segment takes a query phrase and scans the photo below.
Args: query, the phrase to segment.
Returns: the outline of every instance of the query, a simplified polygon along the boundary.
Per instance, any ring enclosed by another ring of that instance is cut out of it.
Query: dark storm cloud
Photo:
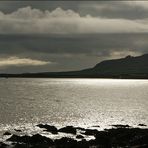
[[[82,8],[78,10],[80,10],[80,14],[83,14],[88,13],[92,15],[93,16],[98,16],[110,18],[117,18],[134,19],[143,19],[148,17],[148,2],[146,1],[109,1],[103,2],[105,1],[101,1],[99,2],[88,2],[84,4],[84,3],[79,4],[79,8]]]
[[[148,52],[148,45],[147,41],[148,37],[148,34],[102,34],[96,35],[89,34],[85,35],[67,35],[63,36],[55,35],[37,35],[0,35],[0,61],[5,58],[7,61],[12,57],[19,57],[20,60],[17,60],[18,64],[22,62],[22,59],[29,59],[28,64],[32,60],[37,60],[40,65],[36,66],[26,66],[22,68],[17,66],[15,67],[12,65],[7,68],[3,69],[3,71],[8,72],[12,71],[15,72],[21,72],[34,71],[32,72],[41,71],[53,71],[74,70],[81,69],[91,67],[97,63],[101,61],[106,59],[123,57],[129,55],[129,54],[134,56],[146,53]]]
[[[138,51],[142,53],[146,52],[147,50],[148,45],[147,41],[148,37],[148,34],[102,34],[94,35],[90,34],[86,34],[84,35],[32,35],[0,35],[0,48],[1,46],[0,53],[3,54],[13,54],[29,52],[45,53],[54,54],[74,54],[97,55],[108,56],[111,51],[128,50]]]
[[[0,68],[1,72],[27,72],[50,71],[61,71],[82,69],[94,66],[97,63],[103,60],[113,58],[118,58],[126,56],[130,54],[134,56],[146,53],[148,53],[148,45],[147,41],[148,37],[148,19],[147,21],[148,13],[148,2],[133,2],[127,1],[121,2],[117,1],[111,2],[100,2],[92,1],[94,2],[72,1],[68,2],[60,1],[51,2],[47,1],[42,2],[40,1],[14,1],[16,2],[10,1],[8,2],[0,1]]]
[[[147,18],[148,16],[148,2],[146,1],[102,1],[20,1],[0,1],[0,10],[4,12],[5,13],[10,13],[17,10],[19,8],[30,6],[33,8],[39,9],[42,10],[49,10],[51,11],[57,8],[58,7],[60,7],[66,10],[67,9],[71,9],[77,12],[81,15],[83,16],[84,15],[89,14],[93,16],[98,16],[110,18],[117,18],[136,19],[140,19]]]
[[[60,7],[64,9],[71,9],[77,11],[78,11],[79,7],[79,4],[82,2],[76,1],[69,1],[71,2],[65,1],[0,1],[0,10],[4,12],[5,13],[10,13],[17,10],[17,9],[29,6],[33,8],[39,9],[42,10],[49,10],[51,11],[57,8],[58,7]]]

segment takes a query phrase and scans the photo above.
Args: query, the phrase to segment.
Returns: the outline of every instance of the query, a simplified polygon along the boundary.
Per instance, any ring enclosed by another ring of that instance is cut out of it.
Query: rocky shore
[[[138,128],[134,128],[127,125],[113,125],[111,129],[106,129],[102,131],[98,131],[97,129],[87,129],[79,127],[67,126],[59,129],[54,126],[49,125],[45,124],[38,124],[36,126],[42,129],[42,130],[54,135],[58,135],[59,133],[70,134],[68,135],[73,135],[74,138],[69,137],[65,136],[58,139],[52,139],[41,134],[35,134],[31,136],[29,135],[23,135],[23,136],[15,134],[11,134],[11,132],[6,131],[3,135],[4,137],[8,137],[4,142],[0,142],[0,148],[10,148],[8,147],[15,148],[148,148],[148,129],[143,127],[146,125],[141,124],[140,123]],[[88,140],[87,138],[86,140],[86,136],[92,136],[93,138]],[[21,132],[21,130],[17,130],[17,132]]]

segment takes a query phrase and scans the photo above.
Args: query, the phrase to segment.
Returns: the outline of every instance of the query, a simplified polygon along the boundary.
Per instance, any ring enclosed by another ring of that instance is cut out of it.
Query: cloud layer
[[[97,63],[103,60],[124,57],[128,55],[137,56],[148,52],[148,41],[147,43],[148,35],[148,2],[144,1],[77,1],[20,1],[11,1],[7,2],[1,1],[0,4],[0,68],[1,72],[17,73],[27,72],[60,71],[75,70],[92,67]]]
[[[0,58],[0,67],[15,66],[38,66],[50,64],[51,62],[42,61],[40,60],[36,60],[28,58],[24,58],[14,57],[9,57],[7,58]]]
[[[55,10],[51,11],[46,10],[44,11],[37,9],[33,9],[30,7],[23,7],[25,8],[20,8],[16,11],[13,12],[9,14],[5,14],[2,12],[0,12],[0,33],[3,34],[84,34],[88,34],[93,33],[91,34],[102,33],[141,33],[148,32],[148,21],[147,19],[143,20],[137,20],[119,19],[96,17],[92,17],[92,16],[88,14],[84,16],[80,16],[80,14],[72,10],[64,10],[61,8],[56,8]]]

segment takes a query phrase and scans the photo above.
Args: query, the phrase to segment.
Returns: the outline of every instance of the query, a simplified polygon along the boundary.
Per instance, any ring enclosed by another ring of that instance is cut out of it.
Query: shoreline
[[[1,79],[11,79],[9,78],[14,79],[12,78],[16,79],[15,78],[21,79],[25,78],[29,78],[32,79],[30,78],[35,79],[112,79],[115,80],[113,79],[122,80],[148,80],[148,77],[42,77],[38,76],[40,77],[36,76],[38,77],[34,76],[33,77],[31,76],[7,76],[9,77],[5,76],[0,76]]]
[[[148,147],[148,128],[143,124],[139,124],[139,127],[135,128],[128,125],[112,125],[112,128],[99,131],[97,129],[97,126],[93,127],[96,128],[96,129],[90,129],[78,127],[70,126],[66,126],[59,129],[57,127],[46,124],[39,124],[35,126],[39,127],[42,131],[48,132],[47,136],[37,133],[38,134],[28,135],[22,135],[20,134],[22,131],[18,129],[16,130],[16,134],[12,134],[11,131],[7,131],[2,135],[4,136],[6,140],[2,142],[0,142],[0,148],[7,148],[11,147],[12,148],[78,148],[96,148],[100,147],[102,148],[123,147],[144,148]],[[61,132],[64,136],[60,138],[50,138],[49,139],[48,134],[55,136],[55,135],[59,135]],[[93,137],[89,139],[86,138],[90,136],[90,137]]]

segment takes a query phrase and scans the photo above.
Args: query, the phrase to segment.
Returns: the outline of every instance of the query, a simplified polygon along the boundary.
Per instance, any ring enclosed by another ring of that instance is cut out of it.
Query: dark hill
[[[130,56],[124,57],[126,58],[112,60],[104,61],[96,65],[93,69],[93,70],[98,72],[100,74],[148,74],[148,54],[146,54],[141,56],[135,57]]]
[[[136,78],[147,79],[148,77],[148,54],[147,54],[140,56],[136,57],[128,56],[124,58],[118,59],[109,60],[103,61],[98,64],[92,68],[78,71],[62,72],[53,72],[35,73],[17,74],[1,74],[0,76],[3,77],[35,77],[54,78]]]

